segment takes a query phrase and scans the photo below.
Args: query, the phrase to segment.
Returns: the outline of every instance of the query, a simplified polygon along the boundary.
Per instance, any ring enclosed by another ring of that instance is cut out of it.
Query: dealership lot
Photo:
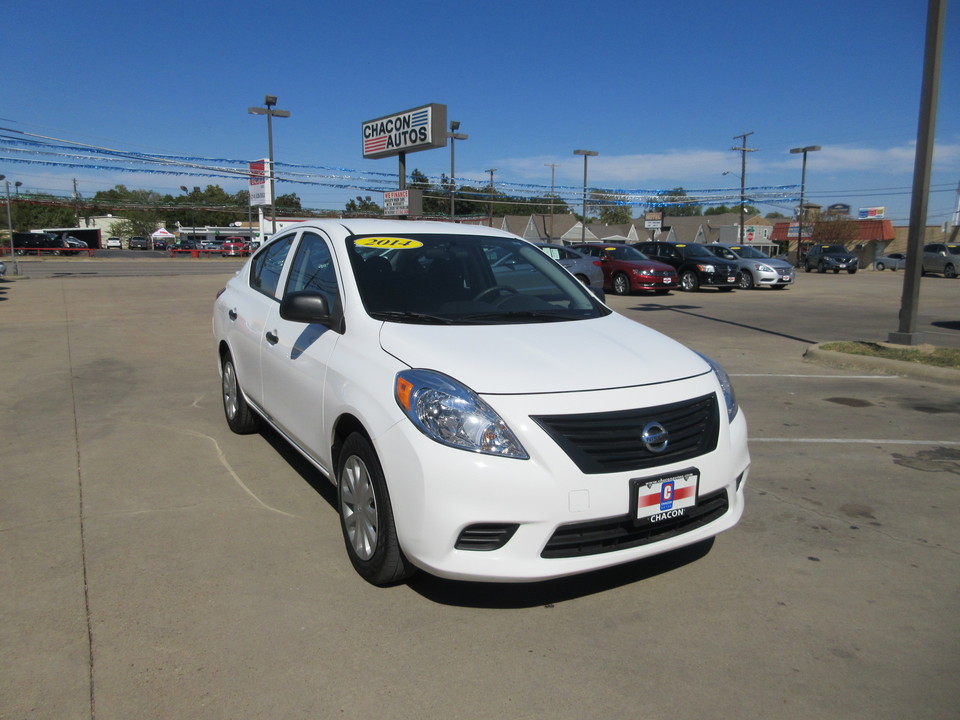
[[[744,520],[711,544],[598,574],[534,585],[473,585],[420,576],[407,585],[377,590],[355,575],[343,548],[330,485],[273,434],[235,437],[224,423],[210,329],[212,298],[238,263],[215,260],[45,261],[25,265],[30,278],[0,283],[0,400],[2,404],[0,490],[0,609],[0,717],[97,718],[385,717],[730,718],[954,718],[960,705],[957,613],[960,479],[960,386],[817,366],[801,359],[810,343],[844,339],[882,340],[896,328],[902,273],[802,274],[791,289],[609,297],[610,306],[720,360],[731,374],[749,423],[753,461]],[[920,327],[943,346],[960,347],[960,281],[933,277],[922,280]]]

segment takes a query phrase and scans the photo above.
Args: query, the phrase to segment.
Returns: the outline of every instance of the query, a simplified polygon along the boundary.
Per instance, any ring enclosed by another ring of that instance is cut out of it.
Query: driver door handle
[[[272,345],[276,345],[279,341],[279,338],[275,331],[267,331],[265,335],[267,342]]]
[[[237,319],[238,315],[238,314],[235,309],[230,309],[228,312],[228,316],[231,321],[235,321]]]

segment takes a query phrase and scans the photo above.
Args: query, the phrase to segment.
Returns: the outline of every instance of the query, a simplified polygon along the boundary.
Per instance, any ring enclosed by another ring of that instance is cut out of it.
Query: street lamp
[[[587,164],[589,156],[597,156],[599,152],[579,149],[572,152],[576,155],[582,155],[584,159],[583,197],[582,204],[581,243],[585,242],[586,209],[587,191]]]
[[[270,171],[269,172],[271,199],[272,234],[276,234],[275,186],[274,157],[272,131],[272,117],[286,118],[290,117],[290,112],[285,110],[274,109],[277,102],[277,97],[272,95],[266,95],[264,103],[267,108],[253,107],[248,108],[248,113],[256,115],[267,115],[268,139]]]
[[[450,139],[451,157],[451,175],[450,180],[451,184],[450,195],[450,216],[452,222],[455,216],[454,204],[455,182],[455,140],[467,140],[469,135],[455,132],[460,128],[460,121],[450,121],[450,131],[445,135]]]
[[[792,148],[789,152],[793,154],[803,154],[801,185],[800,203],[798,215],[798,232],[797,236],[796,265],[800,266],[801,243],[803,230],[804,208],[805,178],[807,159],[807,152],[821,151],[821,146],[808,146],[800,148]]]

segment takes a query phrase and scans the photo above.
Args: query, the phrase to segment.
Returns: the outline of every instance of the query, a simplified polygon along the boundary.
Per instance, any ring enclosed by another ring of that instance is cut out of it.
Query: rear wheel
[[[616,274],[613,279],[613,290],[616,295],[627,295],[630,291],[630,281],[626,274],[621,272]]]
[[[589,280],[585,275],[581,274],[578,274],[574,276],[585,286],[589,286],[590,284]]]
[[[877,262],[875,265],[876,270],[878,271],[882,271],[886,268],[883,262]]]
[[[415,570],[404,557],[398,541],[392,509],[381,466],[374,450],[364,436],[354,432],[345,441],[340,453],[337,472],[338,486],[338,506],[344,540],[348,555],[356,571],[368,582],[380,586],[398,583],[412,575]]]
[[[250,434],[257,431],[259,424],[258,416],[252,411],[244,398],[239,384],[235,365],[230,354],[226,353],[222,361],[222,395],[224,411],[228,425],[233,432],[239,434]]]

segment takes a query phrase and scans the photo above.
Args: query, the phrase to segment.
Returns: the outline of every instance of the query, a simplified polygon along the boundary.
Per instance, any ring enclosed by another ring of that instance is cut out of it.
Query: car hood
[[[527,324],[453,326],[404,324],[384,322],[379,339],[384,350],[412,368],[431,369],[453,377],[480,394],[524,394],[589,391],[661,383],[703,374],[711,369],[701,357],[670,338],[613,312],[605,317],[589,320]]]
[[[856,261],[857,257],[850,253],[823,253],[819,256],[826,259],[844,262]]]

